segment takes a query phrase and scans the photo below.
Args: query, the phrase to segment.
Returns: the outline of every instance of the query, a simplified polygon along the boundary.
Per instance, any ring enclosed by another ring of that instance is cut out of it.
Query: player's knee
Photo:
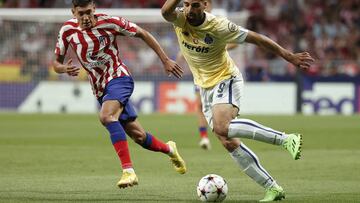
[[[218,123],[214,123],[213,129],[216,134],[223,137],[227,137],[228,135],[228,126],[223,124]]]
[[[225,148],[230,152],[234,151],[240,144],[240,142],[232,139],[228,140],[230,139],[222,139],[221,142],[224,147]]]
[[[112,116],[105,114],[100,113],[99,118],[99,119],[103,126],[107,126],[109,123],[114,122],[114,118],[113,120]]]

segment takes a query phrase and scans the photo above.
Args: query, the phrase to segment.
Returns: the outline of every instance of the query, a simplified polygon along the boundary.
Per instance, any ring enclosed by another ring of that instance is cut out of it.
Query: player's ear
[[[205,0],[203,0],[201,6],[204,11],[206,11],[207,5],[208,7],[208,2]]]
[[[75,16],[75,8],[72,8],[71,10],[73,15]]]

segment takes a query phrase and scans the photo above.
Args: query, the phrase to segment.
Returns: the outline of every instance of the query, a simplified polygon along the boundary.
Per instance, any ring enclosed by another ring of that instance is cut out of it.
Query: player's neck
[[[199,26],[204,23],[204,22],[206,18],[206,13],[203,13],[203,15],[201,19],[197,20],[197,19],[193,21],[188,21],[190,25],[195,26]]]

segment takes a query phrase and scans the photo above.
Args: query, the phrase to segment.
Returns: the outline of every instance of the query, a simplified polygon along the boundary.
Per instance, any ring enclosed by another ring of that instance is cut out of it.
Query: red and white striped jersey
[[[64,23],[59,32],[58,40],[56,45],[55,54],[60,55],[66,55],[67,49],[71,46],[77,56],[79,61],[88,74],[89,80],[92,86],[93,92],[96,97],[101,97],[107,83],[114,78],[125,76],[130,76],[128,69],[122,62],[119,56],[118,47],[116,41],[116,37],[120,35],[133,36],[137,33],[137,25],[128,21],[121,17],[114,17],[102,14],[97,14],[97,23],[92,29],[81,29],[77,20],[78,19],[71,19]]]

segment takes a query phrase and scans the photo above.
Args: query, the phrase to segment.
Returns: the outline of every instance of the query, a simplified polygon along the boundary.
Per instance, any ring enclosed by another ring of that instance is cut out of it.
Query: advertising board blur
[[[41,82],[30,90],[22,97],[17,97],[23,99],[15,108],[20,112],[30,112],[57,113],[61,112],[72,113],[97,113],[99,107],[96,100],[92,94],[90,85],[86,82]],[[147,114],[155,112],[166,113],[191,113],[195,112],[197,108],[194,90],[194,86],[192,82],[153,82],[136,82],[134,92],[131,98],[131,101],[139,113]],[[302,105],[304,114],[309,115],[317,114],[320,115],[326,115],[339,114],[350,115],[360,111],[360,85],[355,85],[352,83],[318,83],[313,84],[303,92],[303,101]],[[291,115],[296,113],[296,87],[294,83],[268,83],[245,83],[244,93],[241,106],[241,114],[262,114]]]

